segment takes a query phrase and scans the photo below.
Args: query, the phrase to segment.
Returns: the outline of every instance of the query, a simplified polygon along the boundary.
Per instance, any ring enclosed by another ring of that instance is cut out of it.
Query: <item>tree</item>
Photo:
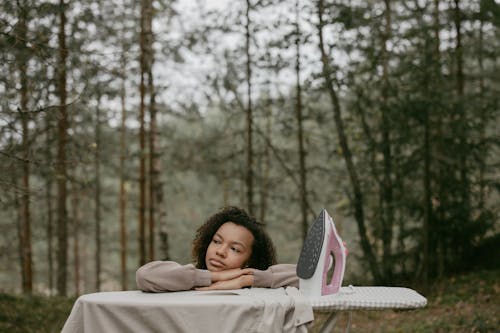
[[[319,49],[321,57],[322,69],[322,73],[326,88],[331,100],[337,134],[340,147],[347,169],[349,176],[354,197],[352,201],[355,219],[357,223],[361,246],[365,257],[369,264],[370,270],[376,281],[380,281],[381,277],[377,263],[371,245],[367,236],[367,232],[365,224],[363,196],[358,174],[352,159],[352,155],[344,128],[344,124],[341,114],[341,105],[334,86],[332,76],[334,74],[330,64],[330,58],[326,50],[323,34],[323,30],[325,25],[323,18],[324,12],[324,4],[323,0],[318,0],[317,5]]]
[[[100,292],[101,279],[100,274],[101,276],[101,161],[100,159],[101,143],[101,95],[102,94],[98,93],[96,110],[95,129],[95,158],[94,162],[95,164],[94,168],[95,174],[95,217],[94,215],[95,223],[95,240],[96,244],[95,253],[95,289]]]
[[[155,259],[155,246],[156,232],[155,227],[159,216],[158,210],[163,208],[163,191],[159,176],[160,172],[160,158],[158,148],[157,109],[156,111],[155,92],[154,83],[152,71],[154,55],[153,54],[152,42],[153,36],[151,28],[149,27],[150,30],[148,46],[148,51],[150,59],[150,62],[147,75],[148,75],[148,91],[150,95],[149,109],[150,117],[149,146],[149,231],[149,260],[151,261]]]
[[[148,44],[151,25],[152,6],[150,0],[141,0],[141,11],[140,24],[141,28],[140,39],[140,105],[139,119],[140,129],[139,135],[140,147],[139,157],[140,161],[139,180],[139,189],[140,193],[139,200],[139,226],[138,230],[139,252],[139,264],[142,265],[146,263],[146,126],[145,122],[146,102],[146,78],[150,64],[150,55],[148,51],[149,44]]]
[[[58,43],[58,51],[59,57],[58,66],[56,70],[58,77],[59,116],[58,119],[58,139],[57,162],[57,239],[58,243],[57,254],[57,288],[59,295],[65,296],[67,292],[67,251],[68,247],[67,218],[67,209],[66,204],[67,192],[66,181],[67,177],[66,156],[67,132],[68,127],[66,97],[67,97],[66,86],[66,61],[68,53],[66,46],[66,34],[65,30],[66,20],[66,5],[64,0],[59,0],[59,20]]]
[[[27,293],[31,293],[33,289],[33,274],[32,269],[33,265],[32,254],[31,229],[30,192],[30,145],[29,122],[30,119],[28,105],[28,97],[29,93],[27,67],[29,58],[26,45],[27,41],[28,25],[28,8],[26,3],[21,4],[18,0],[17,4],[18,20],[15,28],[18,52],[17,60],[20,84],[20,106],[19,110],[22,126],[22,147],[23,151],[22,176],[22,194],[20,200],[20,220],[21,226],[20,239],[22,270],[22,284],[23,292]]]
[[[254,211],[254,191],[253,187],[254,187],[253,145],[253,120],[252,97],[252,63],[250,51],[251,35],[251,31],[250,27],[251,23],[250,18],[251,7],[250,0],[246,0],[246,7],[245,16],[246,20],[245,27],[245,36],[246,68],[247,92],[246,124],[246,135],[247,145],[246,152],[247,156],[246,165],[246,191],[247,207],[249,215],[253,215]]]
[[[120,259],[121,281],[122,290],[127,290],[127,229],[125,220],[126,206],[126,199],[127,191],[126,193],[125,171],[126,149],[125,141],[126,127],[126,100],[125,71],[127,63],[127,60],[125,56],[125,47],[122,45],[121,68],[121,78],[120,101],[121,112],[120,135],[120,159],[119,172],[120,176],[119,199],[119,218],[120,240]]]
[[[300,200],[302,219],[302,238],[304,241],[308,230],[308,217],[307,188],[307,176],[305,157],[303,125],[302,89],[300,76],[301,68],[301,64],[300,60],[301,54],[300,50],[301,36],[299,16],[300,8],[300,4],[299,0],[296,0],[295,11],[295,43],[296,61],[295,65],[296,81],[296,107],[297,129],[299,164],[300,186]]]

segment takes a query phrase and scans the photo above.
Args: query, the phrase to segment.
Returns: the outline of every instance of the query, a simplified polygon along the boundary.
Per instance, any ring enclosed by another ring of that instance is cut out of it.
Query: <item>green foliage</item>
[[[60,332],[71,310],[72,305],[76,298],[51,297],[37,296],[15,296],[3,293],[0,293],[0,332],[24,333],[31,332],[38,332],[42,333],[51,332]]]

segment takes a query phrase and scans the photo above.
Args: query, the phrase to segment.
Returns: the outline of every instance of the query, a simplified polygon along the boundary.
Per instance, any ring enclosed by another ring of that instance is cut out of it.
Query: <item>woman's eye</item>
[[[231,248],[234,252],[238,253],[242,252],[237,248],[233,248],[235,247]]]
[[[216,239],[213,239],[213,242],[216,244],[220,244],[220,241]]]

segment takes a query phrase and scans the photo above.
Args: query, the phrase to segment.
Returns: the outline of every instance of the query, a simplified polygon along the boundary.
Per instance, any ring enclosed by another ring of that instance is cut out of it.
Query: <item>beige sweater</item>
[[[172,261],[152,261],[139,268],[136,273],[136,280],[138,288],[143,291],[152,292],[178,291],[189,290],[198,287],[209,286],[211,283],[211,275],[210,271],[195,268],[192,264],[182,265]],[[271,265],[266,271],[256,270],[254,274],[254,282],[253,287],[270,288],[277,288],[287,286],[298,287],[298,278],[296,274],[296,265],[288,264]]]

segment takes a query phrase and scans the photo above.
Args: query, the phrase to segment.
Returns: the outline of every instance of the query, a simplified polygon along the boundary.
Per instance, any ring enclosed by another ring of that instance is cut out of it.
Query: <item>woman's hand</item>
[[[227,280],[221,280],[217,282],[213,283],[209,287],[204,287],[194,288],[198,291],[217,290],[232,290],[239,289],[252,286],[254,279],[253,274],[245,274],[235,278]],[[221,273],[228,271],[218,272]],[[242,270],[239,271],[244,271],[244,269]]]
[[[243,268],[245,269],[238,268],[234,268],[236,269],[232,269],[216,272],[211,272],[211,279],[212,283],[214,283],[222,281],[229,281],[240,277],[246,275],[253,275],[254,270],[255,269],[249,268]],[[252,283],[253,281],[253,276],[252,277]]]

